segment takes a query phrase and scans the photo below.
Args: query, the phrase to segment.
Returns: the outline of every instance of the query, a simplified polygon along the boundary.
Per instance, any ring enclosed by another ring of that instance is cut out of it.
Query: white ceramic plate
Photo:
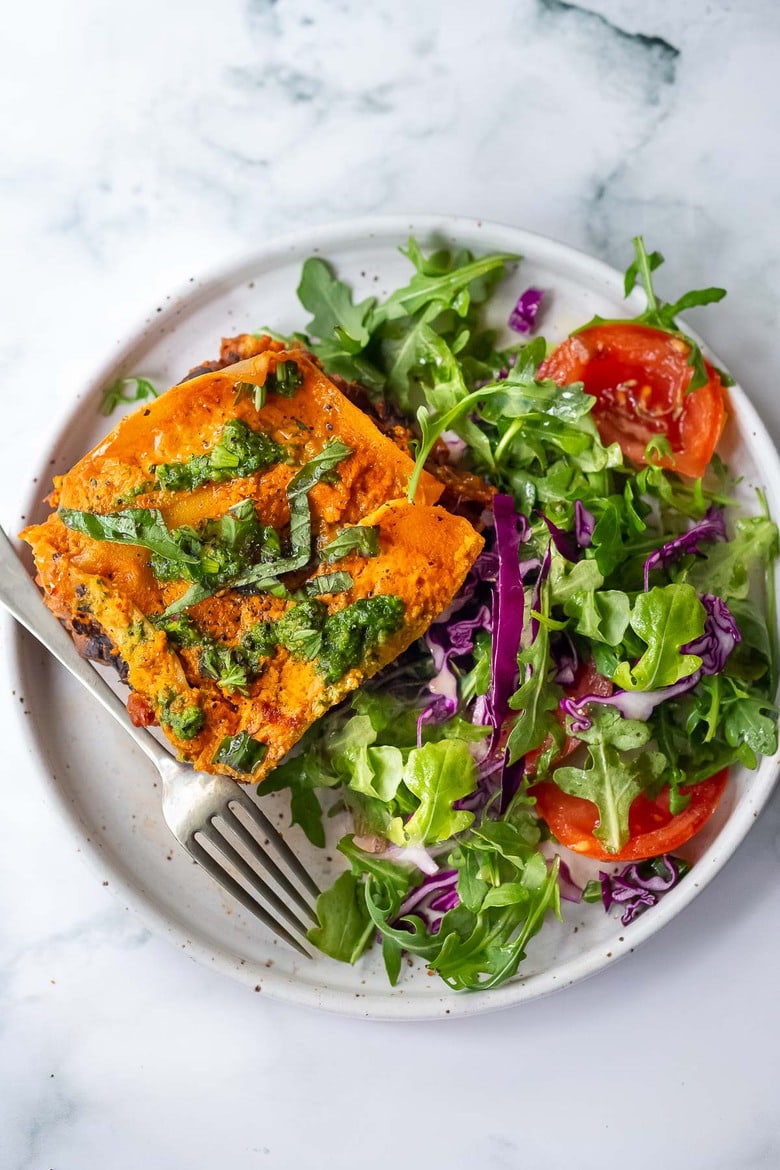
[[[25,722],[37,747],[46,782],[67,827],[129,906],[193,957],[275,997],[352,1015],[390,1019],[415,1019],[476,1014],[539,997],[588,976],[631,951],[684,908],[716,874],[746,834],[775,784],[778,760],[765,758],[755,773],[736,768],[720,810],[688,850],[695,870],[657,905],[627,928],[595,906],[564,904],[565,922],[549,921],[530,945],[528,957],[514,981],[485,993],[455,994],[419,966],[406,967],[396,989],[388,986],[377,949],[352,968],[321,956],[310,962],[302,960],[226,899],[173,841],[163,821],[152,767],[123,733],[37,644],[20,630],[15,641],[19,674],[32,714]],[[42,483],[68,468],[109,429],[97,410],[101,391],[121,375],[141,374],[166,387],[199,362],[217,355],[220,337],[267,326],[284,333],[302,328],[307,318],[294,295],[303,260],[314,253],[327,257],[355,288],[358,299],[375,292],[383,296],[408,279],[410,265],[398,250],[412,232],[422,244],[458,244],[481,254],[498,249],[524,256],[518,272],[504,283],[492,306],[495,324],[502,327],[519,292],[530,284],[548,290],[541,328],[548,338],[559,339],[596,313],[609,317],[625,314],[621,276],[605,265],[567,247],[516,229],[464,219],[423,217],[352,221],[296,234],[189,286],[131,338],[123,352],[97,373],[49,451],[42,453],[37,479]],[[742,472],[745,502],[753,509],[755,485],[764,489],[773,515],[780,515],[780,462],[769,436],[741,389],[730,391],[734,410],[721,448],[728,462]],[[340,869],[340,856],[323,858],[294,827],[288,836],[321,880]],[[281,826],[288,823],[284,796],[268,798]],[[44,516],[38,490],[26,512],[32,522]],[[332,824],[334,841],[346,827]]]

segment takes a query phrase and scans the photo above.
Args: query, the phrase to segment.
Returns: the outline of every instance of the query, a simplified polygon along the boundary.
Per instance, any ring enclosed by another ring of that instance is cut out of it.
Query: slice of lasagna
[[[316,718],[405,650],[451,602],[481,548],[483,541],[466,520],[435,506],[443,486],[424,472],[414,505],[404,498],[413,461],[329,380],[303,351],[272,344],[252,357],[183,382],[127,417],[67,474],[55,480],[50,518],[21,534],[31,546],[48,604],[91,655],[115,662],[133,691],[128,705],[137,722],[159,722],[180,755],[200,769],[257,781],[268,775]]]

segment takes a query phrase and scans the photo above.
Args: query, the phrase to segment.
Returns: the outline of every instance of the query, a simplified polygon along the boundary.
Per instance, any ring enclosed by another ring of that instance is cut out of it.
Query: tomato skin
[[[127,698],[126,707],[132,723],[136,727],[147,727],[158,723],[154,710],[145,698],[135,691],[130,691]]]
[[[658,458],[659,465],[695,479],[704,474],[726,421],[725,392],[717,371],[705,361],[709,380],[705,387],[686,393],[694,371],[688,364],[689,348],[681,338],[644,325],[627,322],[614,322],[591,326],[569,337],[541,364],[538,376],[555,380],[560,386],[582,381],[586,392],[597,398],[592,414],[604,444],[618,442],[626,458],[639,465],[646,463],[644,453],[647,443],[656,435],[667,437],[674,455]]]
[[[552,781],[544,781],[531,788],[530,793],[536,798],[537,811],[561,844],[584,856],[605,861],[636,861],[671,852],[683,845],[706,824],[716,809],[727,783],[728,772],[727,767],[690,789],[691,801],[684,811],[674,816],[669,812],[669,788],[664,788],[656,800],[650,801],[643,792],[634,800],[629,813],[630,839],[618,853],[609,853],[593,834],[598,815],[596,805],[588,800],[566,794]]]

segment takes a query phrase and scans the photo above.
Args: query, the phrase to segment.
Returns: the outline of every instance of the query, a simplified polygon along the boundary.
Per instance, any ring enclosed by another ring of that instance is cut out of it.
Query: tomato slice
[[[648,326],[627,322],[597,324],[573,335],[556,348],[540,366],[540,377],[553,378],[560,386],[582,381],[585,391],[597,398],[592,414],[604,444],[619,442],[624,456],[636,464],[643,464],[646,445],[654,436],[663,435],[669,442],[674,455],[658,458],[660,465],[695,479],[704,474],[725,423],[725,391],[716,370],[705,362],[709,380],[705,387],[686,393],[694,371],[688,364],[689,346],[680,338]]]
[[[593,833],[598,817],[597,806],[588,800],[566,794],[552,781],[543,781],[530,789],[537,802],[537,811],[561,844],[584,856],[607,861],[632,861],[654,857],[678,849],[705,825],[717,807],[727,782],[728,768],[690,788],[691,801],[683,812],[673,816],[669,809],[669,788],[663,789],[656,800],[651,800],[643,793],[636,797],[629,812],[630,839],[619,853],[608,853]]]

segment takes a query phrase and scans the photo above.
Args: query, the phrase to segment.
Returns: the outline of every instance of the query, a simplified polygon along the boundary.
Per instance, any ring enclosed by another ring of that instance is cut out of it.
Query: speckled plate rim
[[[718,874],[745,837],[774,790],[780,770],[780,757],[763,761],[751,787],[731,813],[717,837],[696,863],[696,881],[683,882],[631,926],[630,947],[607,955],[601,946],[525,979],[521,975],[497,989],[474,993],[444,993],[436,999],[405,1000],[376,992],[361,998],[340,989],[312,986],[248,961],[239,965],[234,954],[203,933],[183,928],[150,893],[140,890],[120,864],[109,865],[102,849],[99,826],[85,823],[61,786],[49,775],[45,749],[27,720],[24,735],[32,748],[41,794],[68,832],[79,840],[83,857],[102,878],[111,870],[113,892],[152,930],[182,947],[186,932],[186,953],[198,962],[277,999],[346,1016],[391,1021],[450,1019],[490,1012],[537,999],[582,981],[632,952],[681,912]],[[357,240],[389,236],[401,241],[412,231],[421,235],[484,235],[486,248],[536,254],[537,259],[564,264],[581,283],[622,300],[623,275],[605,263],[563,243],[509,225],[457,216],[399,215],[351,219],[307,228],[281,237],[250,255],[242,254],[187,282],[170,299],[169,306],[128,333],[129,340],[105,360],[77,397],[86,399],[98,393],[152,333],[173,324],[183,305],[196,298],[207,299],[249,266],[262,267],[289,260],[291,253],[327,255],[328,250]],[[750,434],[754,456],[768,481],[780,484],[780,457],[758,413],[739,385],[728,392],[742,429]],[[20,678],[26,668],[25,653],[33,639],[24,631],[14,626],[10,637],[15,675]],[[73,422],[73,402],[65,404],[43,467]],[[719,366],[726,366],[687,325],[686,330]],[[626,305],[641,308],[641,294],[634,292]],[[31,492],[25,511],[30,512],[39,500]]]

